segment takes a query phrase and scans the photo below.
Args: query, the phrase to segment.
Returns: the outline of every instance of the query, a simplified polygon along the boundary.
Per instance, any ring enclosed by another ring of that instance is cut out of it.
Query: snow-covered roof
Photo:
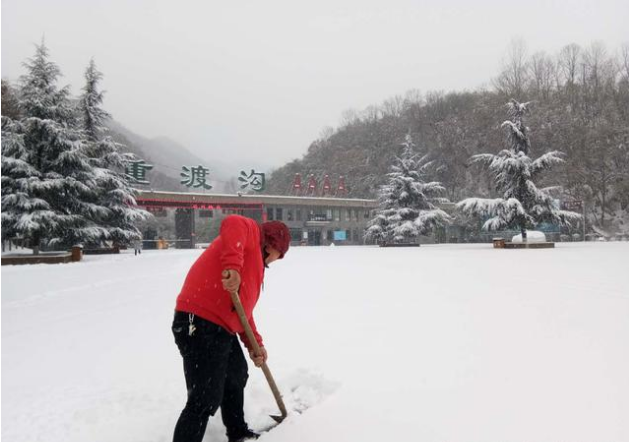
[[[137,200],[139,204],[146,201],[157,201],[161,202],[211,204],[239,204],[262,205],[280,205],[313,206],[350,207],[373,208],[377,207],[378,203],[375,199],[342,198],[324,197],[290,196],[281,195],[219,194],[178,192],[156,191],[142,190],[138,189],[138,196]]]

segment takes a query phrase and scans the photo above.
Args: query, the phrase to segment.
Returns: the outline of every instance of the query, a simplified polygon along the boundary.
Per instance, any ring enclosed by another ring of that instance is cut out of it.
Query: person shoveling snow
[[[244,419],[244,390],[248,377],[247,362],[236,337],[237,333],[249,351],[250,357],[256,366],[263,368],[271,386],[275,387],[266,365],[267,355],[262,338],[257,331],[252,313],[259,297],[266,267],[278,259],[282,259],[288,250],[290,241],[290,233],[286,225],[278,221],[266,222],[260,225],[251,219],[232,214],[223,220],[219,235],[197,260],[189,271],[177,300],[172,329],[176,343],[183,359],[184,371],[188,392],[187,401],[175,427],[173,442],[201,442],[210,416],[214,415],[219,407],[229,442],[258,438],[258,434],[250,430]],[[246,335],[253,336],[254,343]],[[279,398],[276,387],[273,392]],[[283,408],[281,419],[286,415]]]

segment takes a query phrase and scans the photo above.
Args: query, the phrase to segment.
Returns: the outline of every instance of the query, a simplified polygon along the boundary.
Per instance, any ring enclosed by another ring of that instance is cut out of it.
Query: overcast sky
[[[83,72],[92,56],[104,75],[105,107],[114,118],[135,132],[148,137],[164,135],[182,143],[209,163],[215,158],[248,166],[249,162],[276,167],[303,155],[325,126],[337,126],[344,110],[361,109],[412,89],[423,91],[475,89],[496,75],[511,38],[523,38],[530,52],[544,50],[552,54],[571,41],[585,46],[597,40],[605,43],[610,51],[618,50],[622,42],[629,41],[629,0],[566,1],[538,0],[519,1],[457,0],[406,1],[398,0],[237,1],[91,0],[2,0],[2,77],[13,81],[25,72],[20,64],[34,53],[34,46],[44,35],[52,58],[64,73],[63,84],[71,84],[73,94],[79,93],[83,83]]]

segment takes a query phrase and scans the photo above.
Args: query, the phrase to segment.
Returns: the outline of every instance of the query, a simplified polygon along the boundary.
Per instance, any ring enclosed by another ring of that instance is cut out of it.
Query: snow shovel
[[[246,317],[238,292],[230,292],[232,302],[235,308],[246,334],[248,340],[252,348],[255,355],[260,355],[261,351]],[[281,416],[271,415],[269,416],[278,423],[280,423],[287,417],[287,411],[281,395],[267,364],[264,362],[261,367],[262,370],[271,389],[281,413]],[[229,273],[226,271],[223,272],[223,277],[228,277]]]

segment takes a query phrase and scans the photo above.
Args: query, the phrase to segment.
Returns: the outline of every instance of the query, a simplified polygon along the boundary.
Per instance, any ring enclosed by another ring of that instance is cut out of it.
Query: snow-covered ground
[[[295,248],[267,271],[266,285],[255,316],[268,348],[270,366],[290,408],[311,406],[304,414],[295,414],[262,438],[261,442],[381,441],[629,441],[629,243],[574,243],[541,250],[493,250],[490,245],[441,245],[402,249],[361,247]],[[184,251],[146,251],[141,255],[89,256],[79,264],[2,267],[2,439],[8,442],[75,442],[170,441],[174,424],[186,398],[180,358],[169,329],[175,298],[189,267],[201,250]],[[277,411],[262,374],[252,366],[245,411],[254,429],[269,423],[266,415]],[[206,440],[225,441],[220,419],[212,418]]]

